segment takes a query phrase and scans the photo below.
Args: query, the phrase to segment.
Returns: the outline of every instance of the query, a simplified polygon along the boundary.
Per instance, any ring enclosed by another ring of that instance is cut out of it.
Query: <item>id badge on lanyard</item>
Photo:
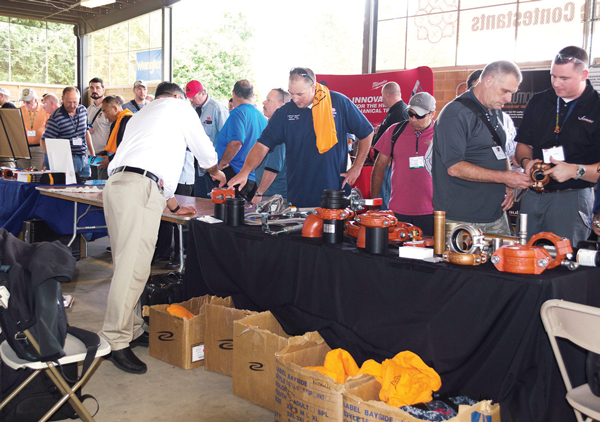
[[[492,149],[495,155],[498,160],[502,160],[507,158],[501,146],[497,145],[496,145],[492,147]]]
[[[424,168],[424,157],[420,156],[412,156],[414,157],[409,157],[409,168],[411,169],[415,169]]]

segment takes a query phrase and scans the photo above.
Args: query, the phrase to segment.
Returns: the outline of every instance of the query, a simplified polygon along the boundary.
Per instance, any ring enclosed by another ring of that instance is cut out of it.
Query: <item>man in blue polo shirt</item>
[[[251,172],[260,164],[267,153],[277,145],[285,143],[288,187],[288,201],[299,207],[318,207],[325,189],[342,189],[346,184],[353,185],[359,176],[370,147],[373,135],[373,129],[370,123],[352,102],[342,94],[331,91],[315,82],[315,76],[311,69],[304,68],[294,68],[290,73],[288,88],[293,100],[276,110],[258,141],[249,154],[244,165],[237,176],[229,181],[228,186],[244,186]],[[320,127],[318,121],[316,127],[312,108],[326,105],[328,96],[335,128],[333,139],[329,139],[329,145],[324,147],[320,144],[315,129]],[[346,133],[354,134],[359,140],[358,152],[354,163],[350,169],[346,171],[348,159]]]
[[[235,176],[242,168],[249,152],[267,125],[267,120],[253,104],[254,95],[253,86],[248,80],[243,79],[236,82],[233,89],[233,98],[234,108],[218,136],[216,149],[219,159],[219,169],[224,172],[228,180]],[[248,177],[252,182],[246,190],[240,190],[247,200],[251,200],[256,190],[255,175],[253,169],[249,172]]]
[[[87,161],[88,154],[92,156],[95,154],[90,135],[88,131],[88,116],[86,108],[79,103],[80,97],[79,91],[76,87],[70,86],[63,90],[62,100],[63,104],[48,118],[45,131],[42,139],[69,139],[75,172],[80,174],[83,177],[90,177],[91,173],[89,165]]]

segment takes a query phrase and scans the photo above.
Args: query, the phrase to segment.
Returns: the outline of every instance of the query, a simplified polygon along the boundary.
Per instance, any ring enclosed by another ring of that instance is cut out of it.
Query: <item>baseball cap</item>
[[[20,101],[30,101],[37,97],[37,95],[34,89],[26,88],[21,91],[20,97]]]
[[[203,86],[199,81],[195,80],[191,80],[186,86],[186,95],[189,99],[195,96],[201,91],[203,91]]]
[[[0,94],[7,95],[5,96],[10,97],[10,91],[8,89],[4,88],[0,88]]]
[[[140,86],[147,88],[147,83],[142,80],[137,80],[134,84],[134,89],[135,89]]]
[[[414,110],[417,114],[421,116],[429,113],[435,110],[436,101],[434,97],[430,94],[426,92],[419,92],[412,96],[409,102],[408,109]]]

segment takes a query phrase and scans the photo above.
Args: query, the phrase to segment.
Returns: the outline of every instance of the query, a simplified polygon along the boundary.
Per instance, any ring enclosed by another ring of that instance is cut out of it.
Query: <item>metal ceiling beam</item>
[[[164,7],[170,7],[181,0],[138,0],[130,2],[126,7],[121,3],[117,3],[114,9],[105,14],[89,19],[82,20],[77,35],[82,36],[135,18],[155,11],[160,10]]]
[[[28,19],[75,25],[75,35],[80,37],[95,31],[106,28],[154,11],[160,10],[164,7],[170,7],[181,0],[117,0],[117,3],[91,9],[80,6],[79,1],[73,0],[52,1],[48,0],[0,0],[0,15],[23,19]]]

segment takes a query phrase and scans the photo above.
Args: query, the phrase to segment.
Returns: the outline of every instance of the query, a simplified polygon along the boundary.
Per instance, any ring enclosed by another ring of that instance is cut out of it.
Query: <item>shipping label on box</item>
[[[323,341],[317,332],[307,333],[303,336],[291,337],[286,333],[271,313],[267,311],[246,317],[234,322],[233,340],[234,338],[232,385],[234,394],[269,410],[274,410],[275,404],[275,380],[276,368],[275,353],[289,344],[300,344],[309,341]]]
[[[379,393],[381,389],[381,384],[370,375],[369,380],[362,384],[348,388],[342,393],[344,402],[343,417],[343,422],[428,422],[421,419],[416,418],[401,409],[387,405],[379,399]],[[494,404],[490,401],[482,401],[472,406],[460,405],[458,415],[448,420],[448,422],[501,422],[500,411],[500,404]]]
[[[257,313],[251,311],[235,309],[233,301],[230,297],[223,299],[218,297],[205,307],[206,320],[204,338],[205,354],[204,369],[226,375],[231,377],[233,369],[233,325],[235,321]]]
[[[205,305],[211,302],[216,297],[207,295],[202,297],[192,299],[178,304],[196,316],[188,320],[171,314],[166,309],[171,305],[154,305],[149,308],[149,355],[153,357],[184,369],[192,369],[203,365],[204,359]]]
[[[368,381],[372,377],[363,375],[348,379],[345,384],[335,383],[333,379],[313,370],[304,369],[308,366],[323,366],[327,353],[331,350],[325,343],[306,342],[300,345],[291,345],[284,348],[276,354],[277,365],[275,399],[275,422],[326,422],[341,421],[343,413],[343,399],[342,392],[350,386],[354,387]]]

